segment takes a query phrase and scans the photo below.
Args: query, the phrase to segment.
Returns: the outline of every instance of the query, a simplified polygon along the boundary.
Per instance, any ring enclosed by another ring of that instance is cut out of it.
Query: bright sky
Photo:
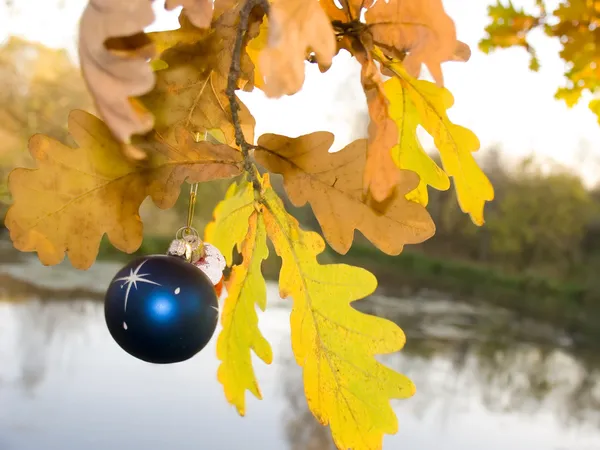
[[[539,157],[567,165],[579,171],[590,184],[600,179],[600,129],[595,116],[587,109],[588,97],[571,110],[553,97],[555,91],[563,82],[564,65],[558,56],[559,44],[539,33],[531,37],[542,64],[541,72],[533,73],[528,70],[528,55],[521,49],[503,50],[488,56],[478,51],[477,43],[484,33],[487,5],[496,0],[443,0],[449,14],[456,22],[459,38],[471,46],[473,54],[469,63],[445,63],[444,68],[445,81],[455,98],[455,106],[449,111],[452,120],[473,130],[480,137],[482,149],[498,143],[508,157],[527,156],[533,152]],[[313,66],[308,66],[306,85],[298,95],[277,100],[269,100],[257,93],[242,96],[257,119],[257,136],[265,132],[274,132],[294,136],[318,130],[329,130],[336,134],[335,148],[339,148],[351,140],[364,135],[365,130],[356,127],[357,111],[365,111],[364,96],[360,89],[357,65],[346,55],[340,55],[327,73],[322,74]],[[9,17],[4,5],[0,6],[0,41],[10,34],[16,34],[52,47],[66,47],[76,58],[77,21],[85,5],[85,0],[19,0],[17,10]],[[156,2],[157,20],[152,29],[177,28],[176,12],[168,13],[161,9],[162,2]],[[516,0],[516,4],[532,7],[535,0]],[[59,1],[65,5],[63,9],[56,8]]]

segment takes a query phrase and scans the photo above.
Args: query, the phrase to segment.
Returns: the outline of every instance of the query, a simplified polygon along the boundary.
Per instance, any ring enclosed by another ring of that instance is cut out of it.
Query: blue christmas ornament
[[[218,300],[213,283],[203,271],[180,257],[168,255],[152,255],[133,260],[119,271],[112,280],[105,297],[105,318],[110,333],[121,348],[133,356],[147,362],[161,364],[174,363],[184,361],[192,357],[205,347],[213,335],[218,321]]]

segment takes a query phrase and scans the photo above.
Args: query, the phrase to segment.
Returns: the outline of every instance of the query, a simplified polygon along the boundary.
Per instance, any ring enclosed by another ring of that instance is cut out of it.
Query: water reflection
[[[214,356],[214,339],[206,350],[189,362],[172,366],[153,366],[134,360],[119,349],[105,329],[101,299],[103,290],[119,265],[98,263],[90,272],[76,272],[63,267],[50,270],[33,264],[25,270],[23,266],[1,267],[0,290],[0,448],[4,450],[29,450],[69,448],[90,450],[111,448],[180,449],[229,449],[252,444],[252,448],[303,450],[335,450],[328,429],[318,424],[306,408],[301,373],[292,356],[289,341],[289,304],[277,297],[274,285],[269,287],[270,309],[260,316],[261,327],[276,351],[273,367],[255,362],[265,400],[260,402],[248,396],[247,418],[239,418],[225,401],[215,375],[218,362]],[[442,298],[394,299],[376,296],[361,306],[364,311],[389,318],[403,326],[409,341],[403,352],[381,358],[386,363],[411,377],[417,383],[417,395],[409,400],[394,403],[400,422],[400,433],[386,439],[385,449],[493,449],[588,450],[600,448],[600,409],[599,354],[576,352],[563,337],[544,325],[522,321],[506,311],[447,302]]]
[[[410,365],[402,361],[403,367],[414,367],[416,361],[422,361],[427,366],[436,366],[452,375],[452,382],[444,386],[445,395],[433,395],[440,400],[454,392],[458,398],[463,390],[476,388],[480,401],[489,411],[497,413],[521,412],[531,414],[552,412],[561,423],[577,425],[584,423],[600,426],[600,354],[592,351],[583,352],[569,347],[566,337],[552,327],[529,320],[524,321],[508,311],[492,308],[479,308],[437,300],[393,300],[394,307],[389,306],[390,301],[385,299],[386,308],[373,301],[362,309],[366,312],[371,312],[395,321],[404,329],[410,340],[399,357],[411,359]],[[439,386],[435,371],[423,370],[412,375],[419,383],[419,391]],[[457,399],[447,398],[451,403]]]
[[[307,406],[302,383],[302,373],[292,357],[288,357],[283,363],[285,370],[282,372],[285,374],[283,382],[284,388],[284,394],[288,403],[288,407],[283,416],[283,423],[290,450],[335,450],[336,448],[331,437],[329,427],[325,427],[316,421]]]

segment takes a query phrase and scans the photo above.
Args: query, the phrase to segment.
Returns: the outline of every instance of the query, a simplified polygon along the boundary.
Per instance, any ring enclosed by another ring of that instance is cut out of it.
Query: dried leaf
[[[322,70],[328,69],[336,52],[336,42],[333,29],[325,13],[316,0],[287,0],[274,2],[271,6],[269,17],[269,27],[268,46],[262,53],[260,57],[260,67],[265,77],[264,92],[269,97],[279,97],[283,95],[291,95],[299,91],[304,83],[305,75],[305,61],[309,50],[313,51]]]
[[[457,44],[452,57],[450,61],[467,62],[470,58],[472,53],[470,47],[465,43],[461,41],[457,40]]]
[[[390,0],[389,2],[381,1],[376,2],[365,14],[365,19],[373,38],[373,42],[380,47],[397,52],[409,52],[403,62],[408,73],[415,77],[419,76],[422,64],[426,65],[433,78],[439,86],[443,86],[443,74],[441,68],[442,62],[464,58],[466,54],[465,43],[457,47],[456,30],[453,20],[446,14],[441,0]]]
[[[398,188],[399,193],[386,206],[385,210],[379,210],[363,201],[361,180],[357,175],[364,171],[367,140],[357,140],[338,152],[328,153],[335,137],[329,132],[317,132],[295,138],[271,134],[262,135],[257,142],[260,148],[255,151],[255,158],[271,172],[283,174],[285,190],[291,202],[298,207],[310,202],[327,241],[337,252],[345,254],[351,246],[356,228],[382,251],[391,255],[399,255],[404,245],[423,242],[434,234],[435,227],[429,214],[423,206],[406,200],[403,195],[415,189],[418,183],[418,177],[414,172],[402,171]]]
[[[320,265],[316,257],[324,250],[325,244],[319,234],[301,230],[296,219],[287,214],[280,199],[270,186],[267,173],[265,177],[262,212],[268,235],[283,263],[279,278],[280,296],[294,298],[291,316],[292,346],[297,363],[303,368],[304,388],[309,408],[322,425],[330,425],[334,442],[339,449],[382,449],[383,434],[394,434],[398,428],[397,419],[389,401],[394,398],[407,398],[415,394],[415,387],[409,379],[378,362],[374,356],[398,351],[404,346],[405,336],[401,329],[391,321],[362,313],[352,307],[351,303],[372,293],[377,285],[375,277],[366,270],[342,264]]]
[[[143,34],[143,29],[154,21],[154,15],[151,4],[148,0],[134,0],[124,2],[120,0],[90,0],[80,19],[79,38],[79,56],[82,73],[88,88],[93,97],[100,115],[117,138],[123,142],[128,143],[132,135],[148,132],[153,126],[153,116],[132,98],[150,92],[155,82],[154,74],[147,60],[154,52],[151,43]]]
[[[223,46],[228,52],[232,52],[236,36],[239,29],[240,12],[245,2],[238,0],[215,0],[212,29],[223,42]],[[245,49],[247,43],[259,35],[260,30],[260,26],[266,14],[258,4],[251,10],[248,20],[248,25],[247,30],[242,41],[242,48],[240,56],[240,69],[239,88],[248,91],[252,91],[254,84],[254,65],[250,59]],[[220,54],[221,60],[221,67],[228,73],[231,63],[231,54],[226,55]]]
[[[216,130],[224,135],[226,144],[236,146],[235,133],[232,121],[229,100],[225,93],[239,17],[239,4],[232,5],[230,10],[222,11],[229,1],[216,2],[211,32],[198,41],[190,44],[183,43],[164,51],[161,57],[168,67],[157,72],[156,88],[140,100],[155,114],[155,129],[164,136],[169,136],[174,129],[181,126],[194,135],[203,136]],[[253,142],[255,121],[246,106],[238,99],[241,106],[239,114],[246,141]],[[247,54],[243,51],[241,70],[243,81],[251,88],[253,76],[253,65]],[[162,32],[167,34],[154,39],[170,40],[168,32]],[[173,32],[181,32],[183,26]]]
[[[391,151],[398,141],[398,129],[393,120],[389,118],[388,103],[379,71],[370,55],[364,57],[357,53],[357,58],[362,65],[361,76],[361,81],[367,100],[370,122],[368,128],[369,137],[367,159],[363,176],[363,186],[365,192],[369,191],[374,199],[378,202],[382,202],[393,194],[399,179],[399,172],[392,159]]]
[[[213,12],[213,0],[166,0],[165,7],[167,10],[171,10],[181,6],[183,7],[183,11],[195,27],[202,28],[206,28],[210,26]]]
[[[343,0],[339,2],[332,0],[318,0],[324,10],[332,21],[337,20],[343,22],[350,22],[360,18],[362,10],[369,8],[372,6],[375,0]]]
[[[160,135],[139,144],[151,156],[145,164],[134,163],[123,156],[120,143],[115,140],[107,126],[97,118],[86,112],[75,110],[69,115],[69,130],[79,148],[68,147],[44,135],[34,135],[30,141],[30,151],[37,164],[37,169],[14,169],[9,178],[9,186],[14,202],[7,214],[5,222],[15,247],[24,252],[36,251],[43,265],[60,264],[66,252],[74,267],[88,269],[96,258],[102,236],[106,233],[114,246],[125,252],[134,252],[142,243],[142,224],[138,212],[140,204],[149,194],[158,207],[168,208],[174,205],[184,181],[197,182],[234,176],[240,174],[241,156],[236,150],[223,145],[215,145],[205,142],[196,143],[183,129],[178,135],[177,146],[161,141]]]
[[[271,364],[273,356],[271,347],[258,328],[258,318],[255,308],[255,303],[264,311],[266,307],[266,284],[261,272],[261,264],[268,256],[265,226],[262,218],[253,207],[252,213],[245,222],[248,226],[247,233],[237,236],[237,245],[241,247],[243,262],[233,268],[227,284],[228,295],[224,302],[221,322],[223,327],[217,342],[217,356],[222,362],[218,370],[218,380],[222,383],[227,400],[236,407],[240,415],[245,415],[245,391],[249,390],[258,400],[263,398],[252,366],[251,349],[264,363]],[[222,234],[228,232],[215,227],[215,233]],[[221,218],[217,215],[215,223],[219,223]],[[246,183],[251,189],[253,185]]]
[[[338,6],[334,0],[319,0],[319,3],[331,21],[336,21],[345,22],[351,20],[348,16],[347,11],[344,7],[340,8]]]

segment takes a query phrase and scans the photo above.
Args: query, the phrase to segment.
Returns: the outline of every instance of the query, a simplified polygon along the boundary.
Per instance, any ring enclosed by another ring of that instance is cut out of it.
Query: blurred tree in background
[[[76,108],[92,109],[91,101],[79,72],[64,50],[54,50],[37,43],[27,41],[17,37],[10,37],[0,49],[0,79],[3,87],[0,92],[0,202],[5,206],[0,205],[2,214],[8,199],[6,180],[9,170],[16,165],[29,167],[30,159],[27,150],[27,142],[30,136],[36,133],[45,133],[65,143],[67,138],[67,119],[69,111]]]
[[[502,199],[488,223],[492,237],[491,249],[496,260],[513,265],[516,270],[524,270],[533,266],[552,269],[560,274],[574,269],[582,260],[582,244],[586,227],[592,212],[591,198],[578,177],[566,172],[551,173],[545,176],[530,160],[524,162],[516,173],[511,174]]]
[[[590,93],[596,97],[589,102],[590,109],[597,115],[600,123],[600,0],[568,0],[560,2],[553,10],[549,7],[557,2],[544,0],[535,0],[537,8],[531,11],[516,7],[512,1],[499,1],[495,5],[489,6],[488,11],[491,22],[485,29],[487,34],[480,42],[479,47],[485,54],[499,48],[522,47],[530,54],[530,69],[537,71],[541,67],[535,51],[529,42],[529,35],[533,30],[542,29],[549,37],[558,39],[561,45],[560,56],[565,63],[565,73],[566,83],[556,91],[556,98],[564,100],[570,108],[578,103],[584,93]],[[526,3],[521,0],[516,3]]]
[[[505,271],[518,273],[527,272],[554,277],[567,278],[581,275],[581,268],[600,255],[600,195],[586,189],[578,176],[559,167],[546,172],[531,158],[525,160],[514,170],[506,171],[498,149],[490,149],[482,160],[482,165],[492,179],[497,193],[496,199],[486,209],[486,226],[479,228],[471,225],[463,216],[450,192],[433,191],[429,209],[438,226],[436,234],[430,241],[423,244],[425,251],[438,255],[476,261],[500,267]]]

